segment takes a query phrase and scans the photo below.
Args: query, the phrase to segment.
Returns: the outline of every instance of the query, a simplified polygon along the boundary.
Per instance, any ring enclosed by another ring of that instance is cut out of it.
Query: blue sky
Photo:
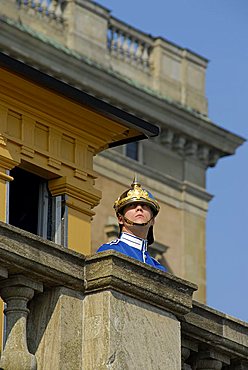
[[[207,72],[207,84],[206,91],[209,102],[209,116],[214,123],[236,134],[248,139],[248,119],[246,110],[248,105],[248,24],[247,20],[248,10],[248,0],[242,0],[155,0],[151,2],[142,0],[127,0],[123,1],[109,0],[96,1],[111,10],[112,15],[147,33],[157,36],[161,36],[181,46],[191,50],[205,57],[210,60]],[[207,226],[207,305],[248,322],[248,296],[247,292],[248,274],[248,236],[248,142],[239,148],[234,156],[220,160],[215,168],[207,170],[207,189],[214,197],[209,206]]]

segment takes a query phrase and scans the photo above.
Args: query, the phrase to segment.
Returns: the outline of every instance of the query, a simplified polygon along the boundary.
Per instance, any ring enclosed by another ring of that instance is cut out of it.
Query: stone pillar
[[[93,2],[86,0],[74,1],[76,0],[70,0],[67,5],[64,14],[67,26],[67,46],[72,49],[75,50],[81,54],[85,55],[90,59],[101,61],[101,64],[108,65],[109,61],[109,57],[107,49],[107,41],[108,23],[109,11],[105,8]]]
[[[33,281],[21,275],[18,275],[1,282],[1,286],[0,293],[2,298],[7,305],[7,307],[4,311],[6,318],[6,341],[0,362],[0,367],[6,370],[36,370],[36,360],[34,355],[29,352],[27,345],[26,327],[29,310],[27,308],[27,304],[33,297],[35,291],[42,292],[42,284]]]
[[[181,101],[181,64],[182,62],[181,49],[167,42],[161,38],[156,38],[153,45],[152,57],[153,73],[153,78],[154,88],[162,94],[166,95],[175,100],[179,102]]]
[[[202,113],[207,114],[208,109],[207,102],[205,95],[205,77],[208,61],[185,49],[182,52],[182,67],[181,72],[182,76],[181,95],[181,101],[183,105],[189,106],[193,108]]]
[[[181,369],[181,334],[179,316],[190,309],[190,297],[196,285],[184,286],[184,281],[135,261],[127,257],[117,254],[110,252],[100,253],[86,260],[86,272],[85,276],[86,286],[84,304],[83,337],[83,369],[90,369],[156,369],[177,370]]]
[[[28,322],[28,343],[30,343],[30,351],[36,355],[38,369],[53,370],[75,370],[82,369],[82,352],[83,308],[83,293],[79,292],[63,287],[56,287],[45,291],[42,295],[35,296],[30,305],[30,314]]]

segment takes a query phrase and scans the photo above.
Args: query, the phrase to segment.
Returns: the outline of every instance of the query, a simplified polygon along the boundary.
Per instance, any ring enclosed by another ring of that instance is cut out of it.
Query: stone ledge
[[[179,317],[183,316],[191,310],[192,306],[192,298],[193,292],[198,289],[195,284],[188,282],[170,274],[162,272],[133,259],[113,251],[106,251],[86,258],[85,294],[98,291],[109,290],[117,291],[155,306],[163,309],[174,314]]]
[[[85,257],[78,253],[45,240],[40,237],[27,232],[7,224],[0,222],[0,260],[1,270],[4,269],[8,271],[9,276],[14,275],[21,274],[38,281],[42,281],[45,286],[52,286],[63,285],[78,290],[83,290],[84,268]]]
[[[200,345],[208,345],[221,352],[227,355],[232,359],[237,357],[247,359],[248,347],[248,323],[244,322],[204,305],[194,301],[192,311],[185,315],[182,321],[182,334]]]
[[[47,287],[62,286],[86,293],[87,294],[97,291],[110,290],[122,293],[132,297],[137,298],[154,306],[162,308],[180,317],[184,315],[190,311],[192,307],[192,296],[197,286],[167,273],[162,272],[133,259],[125,256],[116,252],[110,251],[94,255],[87,258],[79,253],[72,251],[48,241],[43,240],[42,238],[7,224],[0,222],[0,261],[1,271],[10,278],[20,274],[35,281],[42,282],[45,288]]]

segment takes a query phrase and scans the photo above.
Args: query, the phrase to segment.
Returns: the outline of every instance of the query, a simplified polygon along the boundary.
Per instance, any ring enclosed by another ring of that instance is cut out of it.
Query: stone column
[[[2,298],[7,305],[7,307],[4,311],[6,318],[6,341],[0,362],[0,367],[6,370],[36,370],[37,366],[35,356],[30,353],[27,346],[26,326],[27,322],[27,318],[29,311],[26,304],[32,299],[35,291],[42,292],[42,284],[33,281],[21,275],[17,275],[1,282],[1,286],[0,293]]]

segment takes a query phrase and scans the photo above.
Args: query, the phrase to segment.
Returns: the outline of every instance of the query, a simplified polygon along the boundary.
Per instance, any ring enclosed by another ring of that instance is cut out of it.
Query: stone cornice
[[[225,155],[221,150],[214,147],[209,143],[196,139],[184,134],[179,133],[174,130],[166,128],[163,128],[160,135],[154,140],[164,147],[175,152],[179,155],[187,159],[192,159],[198,161],[205,167],[214,167],[221,156]]]
[[[112,251],[109,251],[86,258],[86,279],[85,294],[98,291],[109,290],[117,291],[166,310],[180,317],[190,311],[193,293],[198,287],[194,284],[188,282],[170,274],[162,272],[128,257]]]
[[[194,301],[192,311],[185,316],[182,322],[182,330],[183,336],[185,336],[199,346],[206,345],[210,346],[214,349],[219,351],[227,355],[232,359],[237,357],[247,359],[248,347],[248,324],[242,321],[215,310],[198,302]]]
[[[110,104],[138,117],[143,117],[148,122],[154,123],[158,125],[162,128],[172,130],[188,138],[193,142],[194,140],[203,143],[212,150],[214,149],[213,158],[210,152],[209,164],[216,162],[215,155],[223,156],[233,154],[237,148],[244,142],[244,139],[225,130],[212,123],[208,118],[183,106],[156,94],[148,89],[133,83],[124,77],[90,61],[62,46],[51,41],[50,44],[39,39],[38,35],[22,32],[14,27],[2,22],[0,40],[1,48],[7,53],[12,56],[22,60],[40,70],[44,71],[50,75],[64,81],[69,85],[74,86],[87,92],[90,94],[103,99]],[[5,32],[13,42],[6,44]],[[49,58],[44,57],[49,54]],[[72,68],[67,68],[69,64]]]

